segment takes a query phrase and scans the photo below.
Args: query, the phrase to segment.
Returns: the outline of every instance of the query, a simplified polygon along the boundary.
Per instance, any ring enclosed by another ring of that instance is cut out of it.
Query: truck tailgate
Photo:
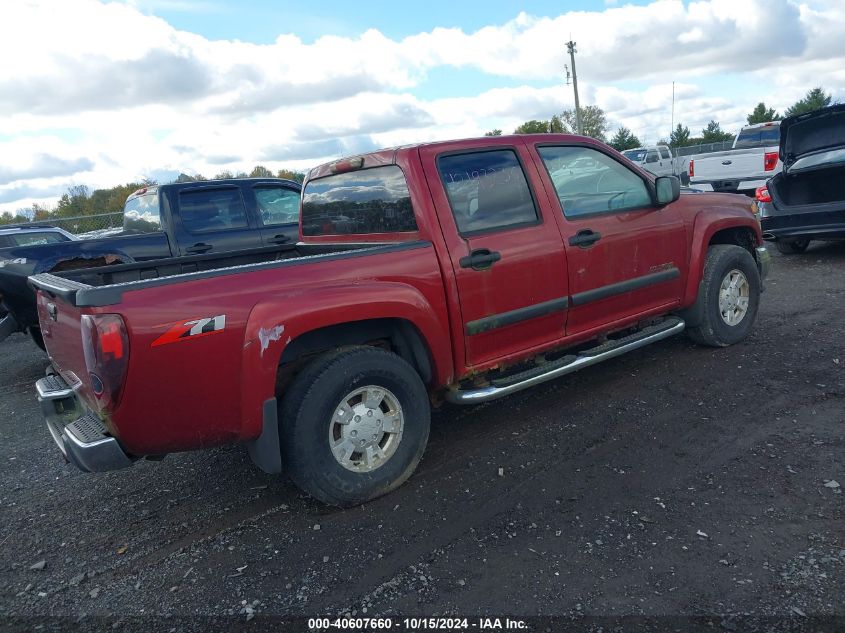
[[[53,368],[64,380],[83,400],[89,403],[93,402],[93,396],[86,366],[81,334],[81,322],[82,310],[66,300],[61,294],[50,293],[34,284],[37,289],[36,306],[46,349]],[[70,284],[73,282],[50,276],[54,279]]]
[[[756,176],[762,176],[764,169],[763,158],[764,152],[762,148],[745,151],[741,150],[737,153],[729,152],[703,156],[695,159],[695,172],[694,181],[726,180],[742,179]]]

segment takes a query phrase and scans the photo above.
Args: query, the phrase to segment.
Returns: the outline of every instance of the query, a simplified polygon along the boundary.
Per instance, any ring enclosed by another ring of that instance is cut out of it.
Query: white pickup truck
[[[780,171],[781,164],[779,158],[780,122],[767,122],[743,127],[734,142],[733,149],[694,157],[690,160],[688,169],[691,186],[708,191],[754,194],[755,190],[765,184],[767,180]]]
[[[658,145],[631,149],[621,152],[625,157],[647,171],[657,176],[671,175],[675,174],[673,159],[670,149],[664,145]]]

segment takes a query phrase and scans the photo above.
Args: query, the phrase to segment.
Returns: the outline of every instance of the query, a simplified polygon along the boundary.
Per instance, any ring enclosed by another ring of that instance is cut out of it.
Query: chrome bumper
[[[102,472],[124,468],[132,465],[134,460],[124,452],[117,439],[111,436],[102,421],[91,413],[84,412],[72,388],[68,386],[60,376],[51,374],[37,381],[36,388],[39,403],[49,431],[66,460],[84,472]]]
[[[756,253],[756,259],[758,268],[760,275],[760,279],[763,280],[768,276],[771,266],[771,255],[765,247],[758,247],[755,249]]]

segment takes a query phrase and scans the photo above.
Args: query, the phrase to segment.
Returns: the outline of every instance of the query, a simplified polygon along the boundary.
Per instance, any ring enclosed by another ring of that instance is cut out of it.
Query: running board
[[[445,399],[453,404],[475,404],[490,401],[562,376],[640,348],[681,332],[685,327],[684,321],[677,317],[668,317],[660,323],[647,327],[635,333],[620,339],[610,340],[595,347],[513,375],[493,380],[490,386],[476,389],[464,390],[453,389],[446,392]]]

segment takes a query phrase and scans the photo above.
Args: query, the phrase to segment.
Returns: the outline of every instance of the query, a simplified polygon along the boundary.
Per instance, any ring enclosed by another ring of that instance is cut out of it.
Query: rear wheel
[[[697,302],[690,311],[697,325],[687,329],[688,336],[698,343],[718,347],[731,345],[744,339],[751,330],[758,310],[761,285],[759,273],[755,260],[746,249],[733,245],[715,245],[708,249],[700,292]]]
[[[804,253],[807,249],[810,243],[811,239],[797,239],[783,240],[783,239],[775,242],[776,247],[779,252],[783,254],[797,254]]]
[[[360,347],[324,355],[315,360],[296,377],[282,400],[280,414],[280,439],[283,461],[291,478],[301,488],[324,503],[343,507],[357,505],[387,493],[401,485],[414,471],[424,451],[429,434],[430,412],[427,391],[416,371],[397,355],[377,348]]]

